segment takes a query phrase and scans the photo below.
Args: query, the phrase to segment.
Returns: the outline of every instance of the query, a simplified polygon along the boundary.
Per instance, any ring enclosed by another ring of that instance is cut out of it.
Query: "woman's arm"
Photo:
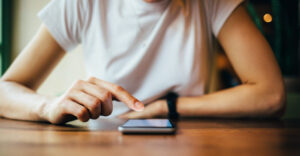
[[[49,97],[37,94],[36,90],[65,54],[63,50],[60,46],[54,39],[43,24],[39,31],[35,37],[25,49],[21,53],[1,79],[0,82],[0,117],[15,119],[37,121],[48,121],[52,123],[64,123],[71,120],[78,119],[82,121],[87,121],[90,119],[95,119],[102,115],[109,115],[112,111],[112,99],[115,98],[125,103],[131,108],[135,110],[139,110],[143,109],[143,104],[136,99],[120,86],[91,77],[88,81],[79,80],[72,85],[61,97]]]
[[[28,120],[43,120],[39,114],[42,108],[41,107],[48,99],[48,97],[36,94],[35,91],[55,66],[62,58],[66,54],[51,36],[44,25],[39,30],[37,34],[16,59],[6,72],[1,79],[0,84],[0,116],[10,118]]]
[[[199,97],[185,97],[179,98],[177,107],[180,114],[187,116],[205,116],[228,117],[264,117],[277,115],[282,112],[285,107],[285,94],[283,81],[280,70],[270,47],[266,40],[251,20],[243,6],[239,6],[232,14],[224,25],[219,34],[218,39],[229,59],[234,69],[241,80],[242,84],[236,87],[217,92]]]
[[[197,97],[179,97],[177,103],[177,110],[181,116],[194,116],[217,117],[266,117],[275,116],[283,112],[285,105],[285,95],[284,86],[281,74],[271,49],[269,45],[262,35],[251,20],[243,6],[239,6],[232,14],[226,22],[220,32],[218,38],[237,74],[243,83],[236,87]],[[123,115],[123,117],[136,118],[151,117],[159,115],[166,115],[168,111],[166,101],[164,100],[160,100],[151,104],[145,108],[144,112],[133,112]]]

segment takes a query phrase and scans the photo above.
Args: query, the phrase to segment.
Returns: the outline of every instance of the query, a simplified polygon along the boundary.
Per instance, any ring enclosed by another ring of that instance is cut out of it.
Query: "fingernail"
[[[135,109],[136,107],[137,111],[142,111],[144,108],[144,104],[140,102],[136,102],[135,105]]]

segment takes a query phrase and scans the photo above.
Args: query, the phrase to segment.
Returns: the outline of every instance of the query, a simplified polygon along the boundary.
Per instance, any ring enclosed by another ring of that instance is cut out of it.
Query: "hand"
[[[63,95],[57,99],[51,100],[43,106],[41,116],[46,120],[50,122],[55,124],[59,124],[67,122],[76,119],[76,118],[84,122],[88,121],[90,119],[97,119],[100,115],[107,116],[111,114],[112,110],[112,100],[116,99],[126,104],[130,108],[136,111],[141,111],[144,107],[143,103],[142,103],[121,87],[116,85],[93,77],[86,81],[80,80],[76,81],[68,91]]]
[[[135,112],[136,111],[131,111],[127,113],[123,114],[118,117],[123,118],[151,118],[158,117],[167,116],[168,112],[167,104],[166,100],[160,100],[156,101],[147,105],[144,109],[143,111]]]

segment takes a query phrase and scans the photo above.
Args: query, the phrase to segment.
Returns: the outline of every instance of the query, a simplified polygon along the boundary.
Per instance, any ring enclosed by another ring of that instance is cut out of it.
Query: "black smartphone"
[[[126,134],[131,134],[146,133],[165,134],[174,134],[176,130],[176,129],[172,123],[167,119],[130,119],[122,125],[118,127],[118,130],[123,133]]]

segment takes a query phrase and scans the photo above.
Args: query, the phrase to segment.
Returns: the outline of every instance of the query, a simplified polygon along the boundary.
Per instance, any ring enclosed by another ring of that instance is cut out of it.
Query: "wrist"
[[[160,109],[158,110],[162,111],[159,113],[163,115],[163,116],[167,116],[168,114],[168,109],[167,100],[163,99],[164,100],[160,100],[158,101]]]
[[[42,98],[41,101],[37,107],[37,109],[35,109],[35,113],[39,121],[49,121],[49,114],[48,116],[49,112],[48,114],[50,108],[49,107],[54,100],[54,98],[46,97],[46,96]]]
[[[169,111],[168,107],[167,100],[163,100],[163,111],[165,115],[168,115]]]

